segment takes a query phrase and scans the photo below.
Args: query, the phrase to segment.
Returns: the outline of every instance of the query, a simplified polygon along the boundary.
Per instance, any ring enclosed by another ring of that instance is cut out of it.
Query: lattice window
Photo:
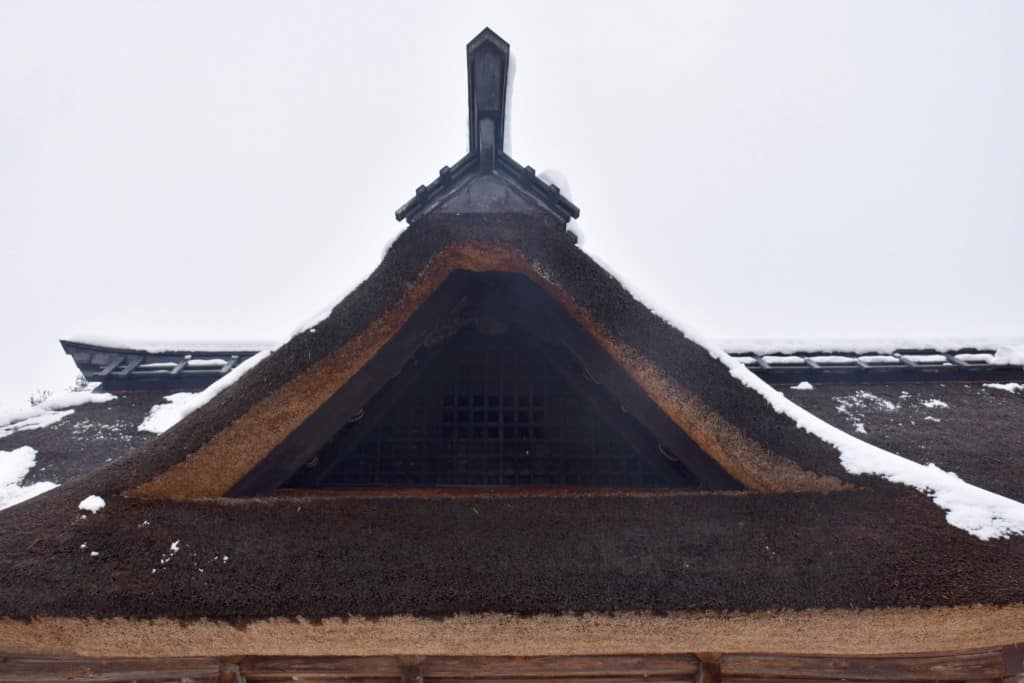
[[[514,325],[502,332],[486,335],[469,325],[444,343],[422,349],[356,416],[338,416],[343,428],[290,483],[289,487],[360,488],[493,486],[608,486],[617,487],[694,486],[698,483],[684,466],[665,457],[657,442],[575,363],[567,350],[539,341]]]

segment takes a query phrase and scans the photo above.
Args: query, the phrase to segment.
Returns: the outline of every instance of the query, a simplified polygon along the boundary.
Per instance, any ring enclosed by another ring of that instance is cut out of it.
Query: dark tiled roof
[[[804,380],[836,382],[869,383],[892,381],[976,381],[999,382],[1024,380],[1024,367],[999,362],[996,348],[985,348],[942,350],[923,348],[909,348],[880,351],[838,351],[762,352],[732,351],[731,355],[769,383],[784,383]]]
[[[218,350],[187,349],[155,351],[130,347],[114,346],[68,340],[60,340],[65,351],[74,361],[87,382],[101,382],[103,390],[126,389],[149,389],[191,391],[204,388],[226,375],[258,351],[250,349]]]

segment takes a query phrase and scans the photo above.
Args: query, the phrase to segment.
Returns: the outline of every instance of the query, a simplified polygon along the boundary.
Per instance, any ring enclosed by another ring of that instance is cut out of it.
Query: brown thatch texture
[[[243,618],[410,614],[422,616],[494,612],[520,614],[585,612],[794,609],[1024,603],[1024,539],[982,542],[948,525],[941,510],[926,497],[898,485],[827,494],[679,494],[666,497],[550,497],[441,499],[288,499],[182,502],[111,498],[99,514],[83,514],[40,498],[0,515],[0,584],[18,588],[0,592],[0,614],[21,617],[37,615]]]

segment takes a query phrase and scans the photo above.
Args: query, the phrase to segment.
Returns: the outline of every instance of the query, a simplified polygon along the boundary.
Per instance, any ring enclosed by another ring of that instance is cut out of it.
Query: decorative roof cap
[[[562,196],[559,188],[540,179],[530,166],[521,166],[503,151],[506,111],[506,95],[508,84],[509,44],[490,29],[486,28],[467,45],[467,62],[470,151],[452,166],[440,168],[439,177],[428,185],[417,188],[415,196],[396,211],[396,218],[412,223],[429,213],[458,214],[516,213],[550,215],[565,223],[579,215],[579,208]]]

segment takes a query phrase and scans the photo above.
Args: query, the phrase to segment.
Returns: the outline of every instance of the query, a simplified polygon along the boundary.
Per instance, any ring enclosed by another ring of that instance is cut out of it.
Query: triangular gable
[[[568,349],[571,360],[598,377],[606,392],[603,400],[619,405],[643,426],[628,442],[648,439],[668,461],[678,460],[692,480],[707,488],[745,488],[764,491],[835,490],[846,480],[831,448],[776,414],[758,394],[739,385],[719,362],[635,301],[612,277],[575,247],[564,226],[580,209],[502,151],[509,45],[487,29],[468,45],[470,152],[396,212],[411,225],[394,244],[379,269],[314,329],[298,335],[240,382],[152,444],[152,461],[121,478],[131,495],[168,498],[268,494],[288,482],[331,443],[336,443],[344,424],[367,407],[451,318],[467,300],[479,295],[481,276],[514,292],[501,307],[508,320],[549,347]]]
[[[607,273],[548,227],[464,218],[444,224],[420,224],[403,234],[375,274],[335,308],[330,317],[282,347],[212,402],[154,441],[147,449],[152,458],[132,466],[128,494],[137,496],[182,499],[225,495],[253,472],[346,385],[351,386],[363,368],[387,358],[386,346],[417,316],[433,317],[446,299],[433,297],[456,271],[516,273],[528,279],[621,369],[679,430],[685,433],[719,466],[746,488],[771,491],[832,490],[842,486],[837,470],[807,471],[836,462],[828,447],[774,412],[761,398],[732,379],[724,367],[633,300]],[[275,476],[283,484],[309,452],[300,449]],[[399,357],[410,358],[423,339],[409,338]],[[620,333],[613,333],[601,320],[610,314],[619,316]],[[369,390],[346,414],[357,412],[375,392]],[[655,347],[639,348],[645,338],[655,342]],[[335,415],[326,428],[337,426]],[[646,357],[653,352],[661,361]]]
[[[519,274],[477,273],[461,270],[453,272],[390,341],[362,368],[230,490],[232,495],[266,495],[288,482],[311,485],[337,470],[337,458],[351,457],[369,462],[349,468],[349,477],[334,480],[334,487],[539,484],[553,485],[579,483],[609,486],[699,486],[713,489],[738,488],[738,483],[674,424],[605,351],[538,286]],[[381,453],[381,430],[345,429],[351,421],[382,427],[388,417],[395,418],[393,405],[424,395],[420,378],[424,373],[433,384],[425,394],[431,402],[422,408],[432,417],[404,430],[405,440],[392,434]],[[558,380],[546,384],[528,376],[528,367],[506,369],[502,377],[484,381],[487,375],[502,371],[500,358],[485,349],[515,344],[526,363],[552,371]],[[485,367],[477,369],[475,381],[458,382],[457,372],[466,367],[454,353],[484,355]],[[494,432],[459,436],[459,425],[470,427],[474,419]],[[459,465],[433,462],[460,451],[468,461]],[[531,477],[509,470],[528,466],[550,468]],[[469,400],[464,409],[442,410],[446,395],[453,401]],[[488,463],[489,456],[507,452],[518,463]],[[375,451],[360,442],[373,434]],[[604,440],[600,447],[586,447],[596,439]],[[584,407],[569,407],[576,399],[585,402]],[[514,428],[529,424],[528,434]],[[457,431],[445,435],[445,423]],[[405,458],[405,472],[395,465]],[[502,382],[519,384],[503,390]],[[599,386],[587,388],[584,378]]]

